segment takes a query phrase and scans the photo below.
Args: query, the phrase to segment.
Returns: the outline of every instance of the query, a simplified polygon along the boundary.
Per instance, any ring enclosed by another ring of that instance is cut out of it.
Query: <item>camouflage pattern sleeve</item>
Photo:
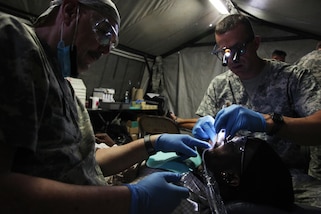
[[[19,173],[61,181],[67,183],[93,185],[105,185],[106,183],[94,156],[94,142],[86,138],[87,143],[82,144],[82,138],[78,123],[78,115],[74,99],[55,59],[47,45],[40,42],[33,29],[12,16],[0,14],[0,47],[2,51],[0,62],[2,66],[0,78],[0,144],[7,143],[17,148],[14,162],[12,167],[12,171]]]
[[[0,15],[0,48],[2,52],[0,59],[1,68],[0,83],[0,98],[1,102],[0,111],[0,143],[10,143],[16,146],[22,147],[34,150],[37,137],[38,124],[41,113],[37,111],[35,97],[36,92],[44,101],[47,93],[39,88],[47,88],[47,83],[42,80],[42,84],[37,85],[36,82],[44,78],[38,71],[42,69],[41,61],[37,47],[29,33],[26,26],[16,19],[4,15]],[[33,63],[38,61],[38,64]]]
[[[311,52],[302,57],[300,60],[298,60],[295,64],[311,69],[312,74],[316,77],[320,85],[321,83],[321,50],[315,50]]]
[[[297,65],[305,67],[310,69],[312,74],[315,76],[319,84],[321,85],[321,50],[314,50],[304,56],[296,62]],[[311,176],[319,180],[321,180],[321,146],[311,146],[309,147],[310,151],[310,159],[308,173]],[[309,194],[315,188],[306,188],[311,191],[307,191]],[[319,204],[321,204],[321,199],[317,197],[313,197],[319,200]],[[304,195],[304,197],[309,198]]]
[[[234,74],[229,70],[215,77],[211,82],[196,112],[197,115],[203,116],[210,115],[215,117],[218,112],[224,107],[228,106],[232,104],[241,104],[246,103],[247,99],[247,95],[244,88],[239,80],[235,74]]]

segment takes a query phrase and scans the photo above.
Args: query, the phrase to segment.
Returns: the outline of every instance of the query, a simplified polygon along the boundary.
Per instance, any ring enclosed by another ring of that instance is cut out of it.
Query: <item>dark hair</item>
[[[285,51],[281,50],[275,50],[272,52],[272,56],[274,56],[274,55],[286,57],[287,55]]]
[[[318,42],[316,46],[316,50],[320,49],[321,47],[321,41],[318,41]]]
[[[242,24],[245,28],[247,34],[248,32],[249,38],[254,38],[254,32],[251,24],[249,20],[246,16],[238,14],[233,14],[228,16],[223,19],[216,25],[215,30],[215,34],[219,34],[217,35],[223,34],[233,29],[240,24]]]

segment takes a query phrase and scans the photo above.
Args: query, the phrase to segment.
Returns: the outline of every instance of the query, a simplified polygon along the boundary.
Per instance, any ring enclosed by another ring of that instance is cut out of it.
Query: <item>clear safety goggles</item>
[[[252,38],[247,41],[243,43],[234,45],[235,46],[230,47],[226,47],[220,48],[216,45],[214,47],[212,53],[218,57],[218,59],[222,61],[222,65],[225,66],[227,65],[229,57],[230,59],[231,57],[234,63],[238,63],[239,61],[240,56],[244,55],[246,53],[247,47],[248,44],[253,41],[254,38]]]
[[[92,29],[95,34],[96,39],[100,45],[105,47],[109,46],[110,50],[111,49],[115,48],[118,44],[118,26],[116,23],[114,27],[107,18],[102,18],[98,20],[93,17],[91,19],[92,25]]]

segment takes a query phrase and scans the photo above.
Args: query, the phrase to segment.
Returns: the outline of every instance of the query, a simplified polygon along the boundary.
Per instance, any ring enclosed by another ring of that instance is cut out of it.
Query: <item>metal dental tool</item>
[[[213,175],[212,177],[207,170],[204,155],[209,149],[205,149],[202,153],[203,173],[205,179],[206,185],[206,193],[208,202],[211,212],[211,214],[225,214],[227,213],[223,202],[219,193],[218,185]],[[216,143],[215,141],[214,145],[219,146],[224,145],[225,139],[225,129],[223,129],[217,134],[216,139]]]
[[[221,129],[220,131],[216,136],[215,148],[216,147],[218,147],[225,144],[226,139],[225,132],[226,134],[225,129]]]
[[[205,179],[206,185],[206,193],[207,199],[211,212],[211,214],[227,214],[223,201],[219,193],[218,185],[216,181],[213,176],[211,176],[207,170],[207,169],[204,157],[205,152],[209,151],[208,150],[207,148],[206,150],[204,150],[202,154],[203,168],[204,168],[203,171]]]

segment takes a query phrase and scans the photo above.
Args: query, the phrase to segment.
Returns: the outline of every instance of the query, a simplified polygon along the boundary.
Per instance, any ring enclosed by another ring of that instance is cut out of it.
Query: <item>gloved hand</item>
[[[156,151],[169,152],[176,152],[176,153],[184,158],[195,157],[197,156],[196,148],[194,147],[209,148],[210,146],[207,142],[199,140],[190,136],[186,134],[162,134],[156,139],[155,146],[154,146]]]
[[[213,117],[211,116],[205,116],[200,118],[199,118],[197,122],[194,126],[192,130],[192,132],[193,136],[199,139],[207,140],[209,139],[213,142],[211,143],[215,143],[216,131],[214,127],[214,123],[215,121]]]
[[[219,111],[215,119],[215,121],[214,125],[216,130],[218,130],[225,129],[226,133],[226,137],[230,135],[232,137],[240,130],[246,130],[254,132],[264,132],[266,128],[266,122],[262,114],[259,113],[248,109],[239,105],[232,105]]]
[[[146,177],[142,180],[136,184],[132,184],[126,185],[130,190],[131,194],[131,214],[151,214],[149,213],[158,214],[171,213],[179,204],[181,200],[189,196],[189,190],[185,187],[172,184],[181,180],[181,175],[176,173],[166,172],[156,172]]]

